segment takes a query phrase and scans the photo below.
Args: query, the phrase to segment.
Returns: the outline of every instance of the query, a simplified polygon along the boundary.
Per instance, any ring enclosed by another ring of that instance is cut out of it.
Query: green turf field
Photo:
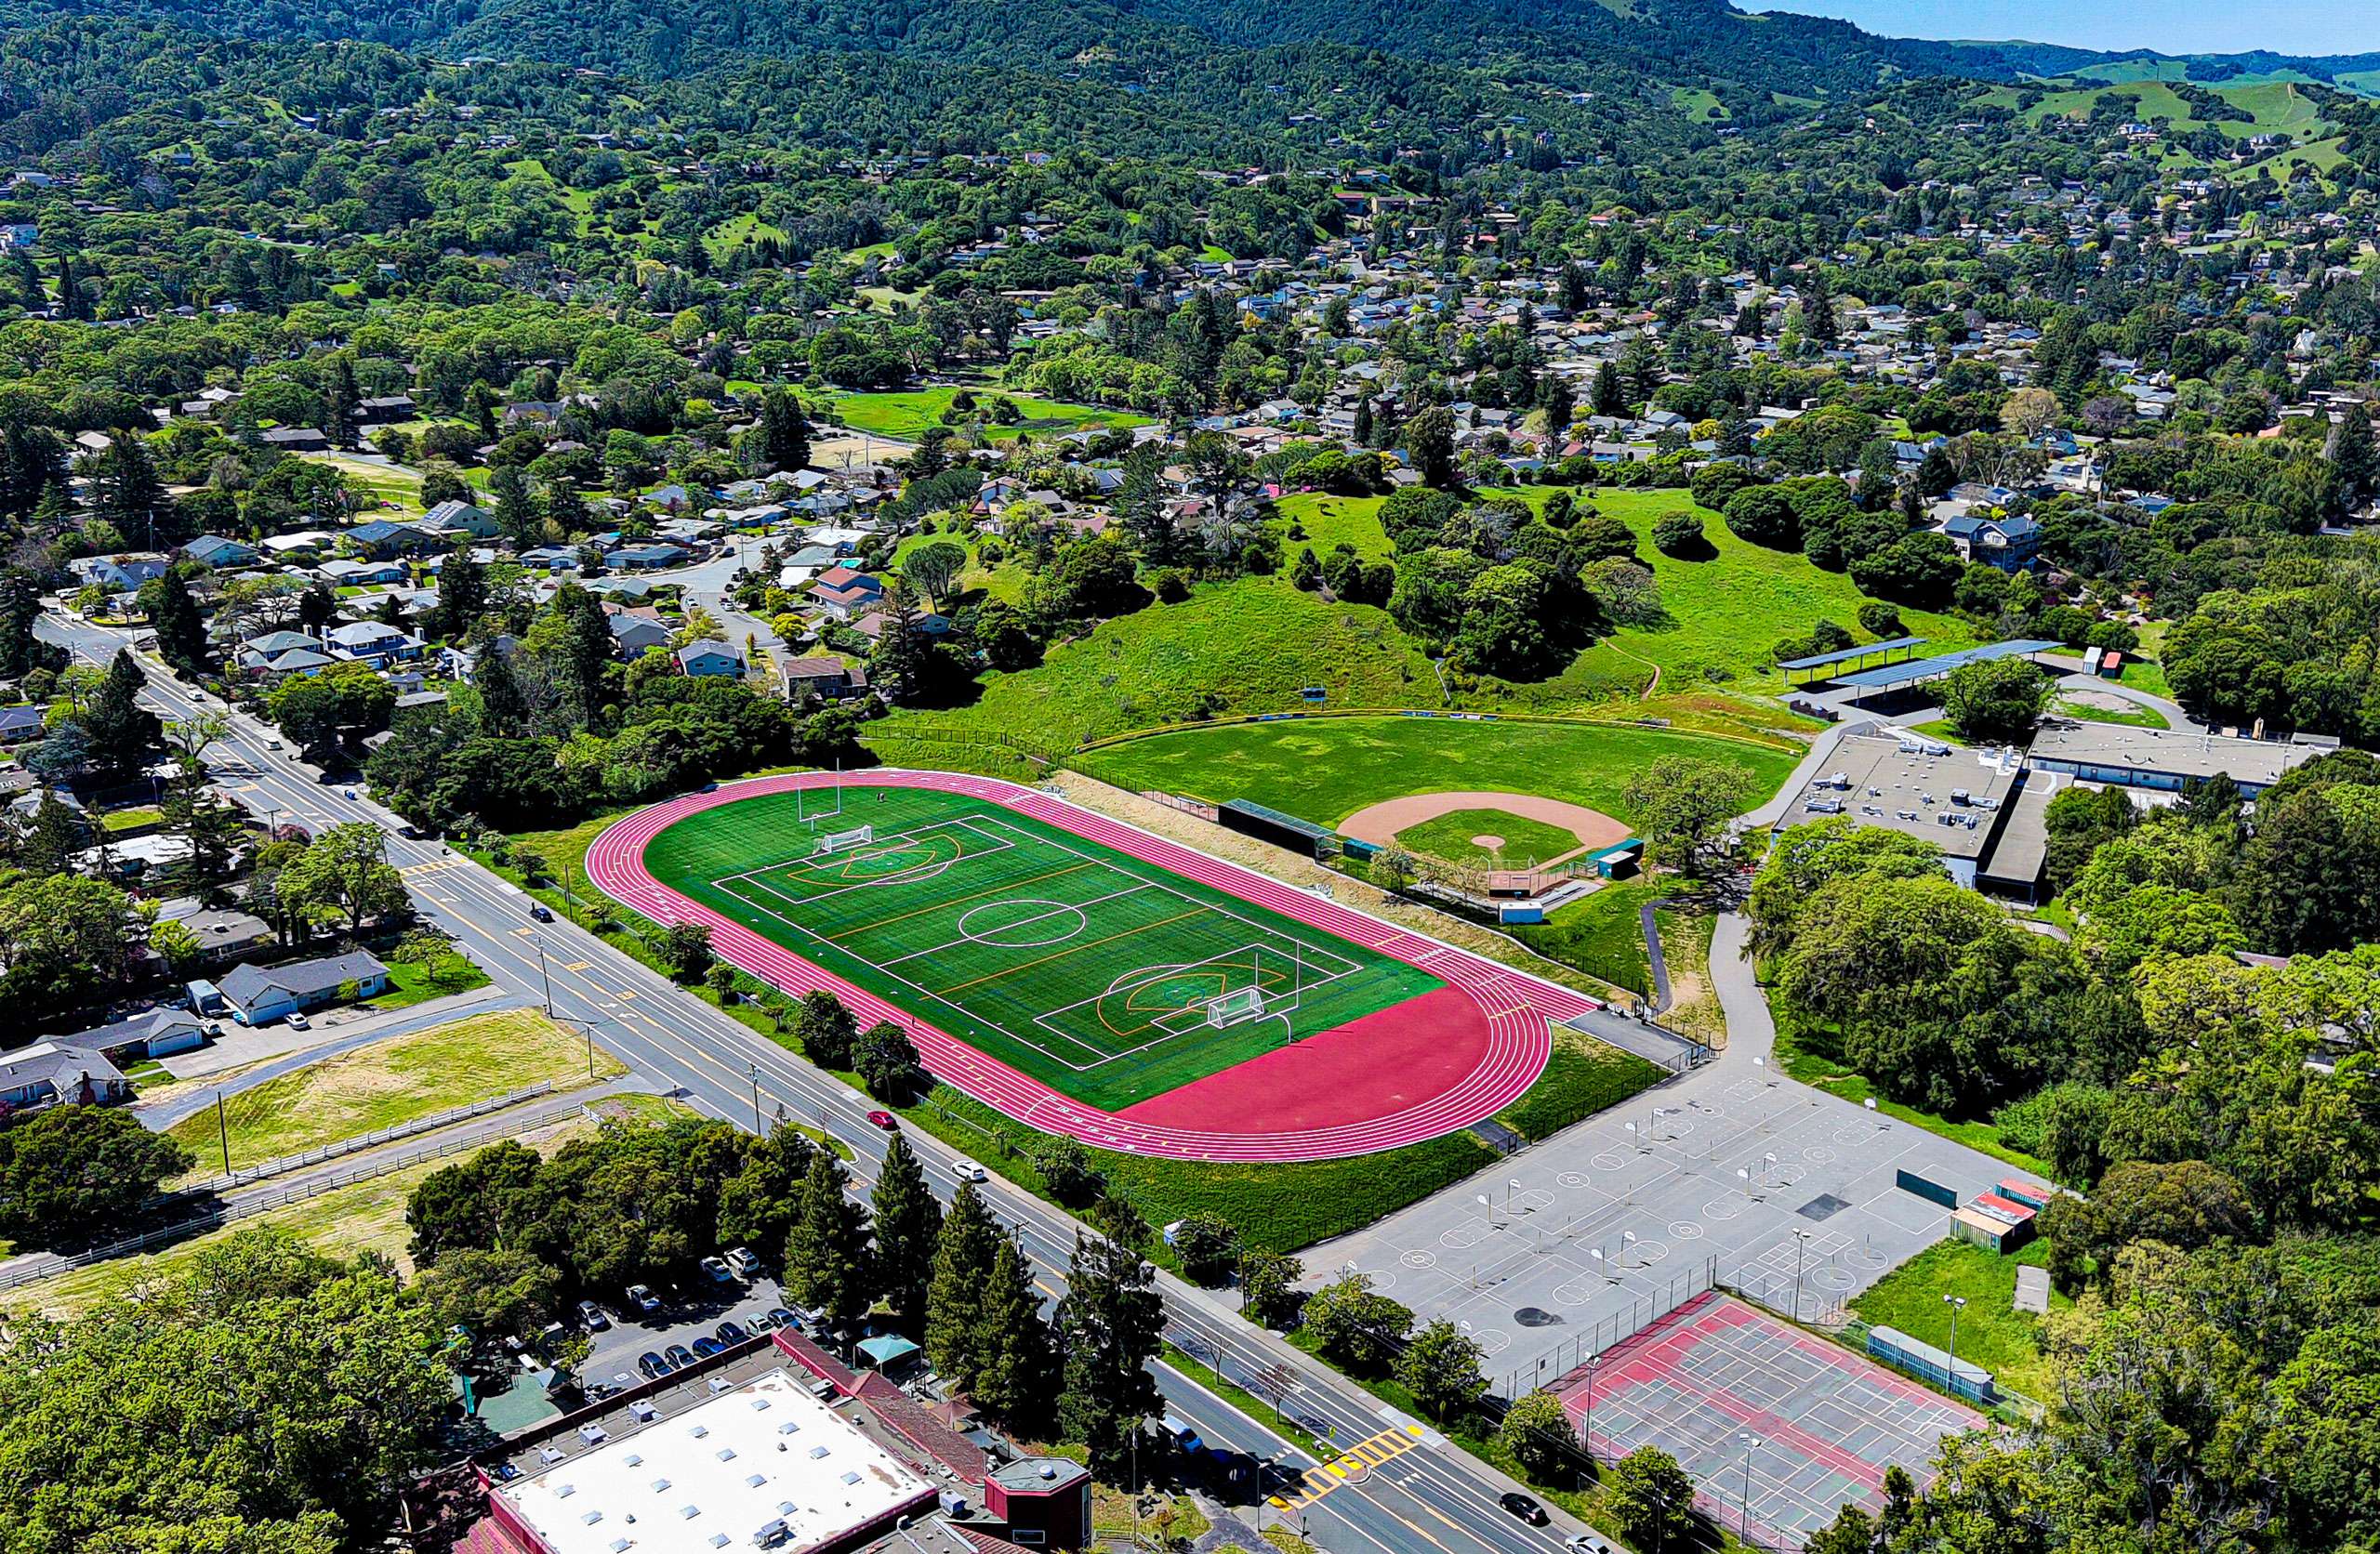
[[[768,795],[721,806],[673,823],[648,845],[644,861],[654,878],[1080,1101],[1115,1111],[1436,988],[1438,981],[1407,965],[994,804],[953,794],[857,786],[846,791],[842,816],[805,822],[819,796]],[[820,837],[865,826],[871,835],[830,852],[816,851]],[[1210,1023],[1210,1002],[1230,999],[1229,1023]]]

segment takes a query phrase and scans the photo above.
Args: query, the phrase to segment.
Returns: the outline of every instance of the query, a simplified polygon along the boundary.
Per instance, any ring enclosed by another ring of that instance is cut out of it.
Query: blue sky
[[[2380,7],[2362,0],[1737,0],[1746,9],[1777,9],[1843,18],[1879,34],[1941,39],[2021,39],[2109,50],[2147,47],[2169,54],[2240,52],[2260,47],[2289,54],[2314,55],[2380,51]]]

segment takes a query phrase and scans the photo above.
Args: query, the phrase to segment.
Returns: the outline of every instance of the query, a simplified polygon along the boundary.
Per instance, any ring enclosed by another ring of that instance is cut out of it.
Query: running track
[[[975,775],[887,769],[842,776],[844,784],[907,786],[952,792],[997,803],[1413,965],[1470,994],[1487,1019],[1490,1037],[1481,1064],[1458,1083],[1405,1109],[1359,1122],[1295,1132],[1231,1132],[1151,1125],[1080,1103],[659,883],[643,866],[644,848],[676,821],[723,803],[836,782],[827,772],[758,778],[681,797],[626,817],[598,836],[585,858],[588,878],[611,898],[656,923],[699,922],[711,928],[713,948],[723,959],[792,994],[823,988],[841,997],[864,1025],[889,1019],[909,1030],[926,1066],[942,1080],[1027,1126],[1132,1154],[1189,1160],[1287,1163],[1355,1156],[1423,1141],[1480,1122],[1515,1100],[1537,1080],[1551,1054],[1548,1023],[1600,1007],[1586,997],[1034,790]]]

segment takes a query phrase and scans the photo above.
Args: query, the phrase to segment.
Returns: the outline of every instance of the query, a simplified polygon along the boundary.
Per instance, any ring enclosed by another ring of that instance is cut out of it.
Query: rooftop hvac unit
[[[1823,814],[1833,814],[1844,812],[1845,807],[1843,801],[1835,799],[1811,799],[1805,804],[1805,812]]]
[[[1969,791],[1963,789],[1953,789],[1950,797],[1953,806],[1964,806],[1970,804],[1971,800]]]
[[[751,1541],[755,1546],[765,1548],[779,1546],[790,1537],[790,1528],[786,1520],[779,1518],[763,1524],[753,1534]]]

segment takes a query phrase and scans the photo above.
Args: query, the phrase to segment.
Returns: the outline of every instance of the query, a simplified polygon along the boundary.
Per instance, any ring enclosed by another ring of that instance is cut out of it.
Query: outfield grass
[[[798,793],[769,794],[709,809],[674,823],[648,844],[645,864],[663,884],[748,927],[780,947],[874,992],[983,1051],[1086,1103],[1117,1112],[1276,1048],[1290,1034],[1276,1019],[1210,1028],[1201,1019],[1206,1000],[1230,992],[1297,996],[1288,1022],[1297,1036],[1329,1031],[1440,987],[1438,980],[1394,959],[1027,816],[964,796],[919,789],[855,788],[846,797],[840,827],[870,823],[875,840],[822,859],[807,855],[814,834],[797,818]]]
[[[226,1098],[224,1104],[231,1166],[238,1168],[366,1134],[542,1082],[564,1088],[589,1082],[585,1041],[535,1010],[507,1010],[484,1014],[368,1044]],[[168,1133],[198,1155],[200,1175],[214,1175],[224,1164],[217,1112],[210,1107],[177,1124]],[[600,1047],[595,1049],[596,1077],[612,1077],[626,1070]]]
[[[1965,1242],[1947,1239],[1910,1259],[1850,1303],[1850,1310],[1872,1325],[1889,1326],[1944,1350],[1950,1342],[1950,1312],[1945,1296],[1964,1297],[1968,1304],[1958,1311],[1958,1358],[1991,1370],[2002,1388],[2043,1401],[2055,1392],[2054,1365],[2039,1346],[2044,1324],[2033,1313],[2016,1310],[2012,1303],[2018,1266],[2046,1267],[2049,1245],[2037,1239],[2015,1255],[1997,1254]],[[2053,1312],[2071,1308],[2070,1298],[2053,1290],[2049,1304]]]
[[[841,393],[831,397],[832,409],[848,428],[913,442],[930,429],[948,424],[943,418],[959,389],[952,386],[910,390]],[[1012,440],[1022,432],[1041,436],[1060,435],[1087,428],[1130,428],[1153,424],[1147,416],[985,387],[970,388],[981,413],[987,413],[994,398],[1007,398],[1016,404],[1024,419],[1004,425],[985,420],[985,436],[995,441]]]
[[[1088,753],[1072,763],[1092,777],[1128,790],[1156,789],[1218,801],[1240,797],[1331,825],[1372,803],[1415,794],[1466,790],[1508,791],[1574,802],[1631,821],[1621,791],[1630,777],[1661,756],[1691,756],[1731,762],[1752,773],[1755,800],[1772,796],[1797,760],[1793,752],[1686,732],[1618,725],[1387,717],[1239,724],[1152,735]]]
[[[1396,833],[1396,841],[1408,851],[1480,868],[1522,868],[1579,850],[1581,845],[1574,832],[1492,807],[1452,811]],[[1499,838],[1497,847],[1480,847],[1474,838],[1485,836]]]

